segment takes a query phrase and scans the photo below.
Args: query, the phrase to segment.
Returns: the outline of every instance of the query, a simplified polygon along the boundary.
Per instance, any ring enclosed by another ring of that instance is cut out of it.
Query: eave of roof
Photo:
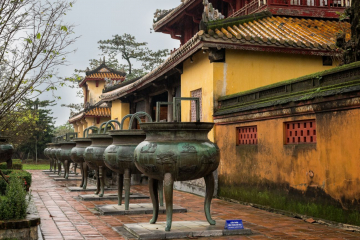
[[[328,21],[279,17],[265,17],[265,18],[244,22],[238,27],[229,25],[226,29],[215,24],[214,30],[210,29],[206,32],[201,30],[191,39],[177,50],[157,68],[138,80],[130,84],[102,94],[100,98],[104,101],[111,101],[127,95],[142,86],[157,79],[182,62],[203,47],[210,48],[220,48],[256,51],[281,52],[285,53],[311,55],[328,56],[338,55],[335,48],[336,28],[341,28],[338,21]],[[349,23],[343,23],[346,29],[350,29]],[[304,24],[303,29],[298,25]],[[297,25],[298,30],[292,25]],[[226,18],[226,24],[230,23]],[[298,32],[303,33],[297,36]]]
[[[184,11],[185,11],[187,7],[188,7],[195,2],[199,0],[184,0],[179,6],[175,8],[169,13],[161,19],[153,24],[153,27],[154,31],[157,31],[167,23],[172,20],[179,15]]]

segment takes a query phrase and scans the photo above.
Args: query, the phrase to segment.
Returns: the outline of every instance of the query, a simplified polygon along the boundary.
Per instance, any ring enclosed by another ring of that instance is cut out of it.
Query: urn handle
[[[186,100],[195,101],[196,107],[196,122],[200,122],[200,100],[199,98],[189,97],[174,97],[173,100],[173,117],[175,122],[180,122],[179,118],[180,116],[180,111],[181,101]]]
[[[129,126],[129,130],[132,129],[132,125],[135,118],[137,118],[139,122],[140,124],[141,122],[141,121],[139,117],[141,116],[145,116],[148,117],[149,122],[152,122],[152,118],[151,117],[148,113],[144,112],[138,112],[134,114],[133,115],[130,120]]]
[[[111,120],[107,122],[106,123],[104,130],[104,134],[106,132],[106,128],[107,129],[109,124],[114,123],[118,124],[119,128],[120,129],[121,129],[121,125],[119,121],[115,120]],[[115,126],[113,126],[113,129],[115,129]]]
[[[86,128],[83,133],[83,137],[86,138],[88,137],[88,134],[89,130],[93,130],[98,131],[98,128],[95,126],[91,126],[87,128]]]
[[[100,134],[103,126],[107,124],[107,122],[105,122],[101,124],[98,131],[98,134]],[[109,123],[113,130],[114,128],[115,130],[115,126],[111,123]],[[105,126],[104,129],[103,133],[106,133],[107,128]]]
[[[71,132],[70,133],[66,133],[66,141],[70,141],[74,139],[75,138],[77,138],[78,134],[79,133]]]
[[[121,122],[121,128],[119,129],[123,130],[124,123],[127,118],[131,118],[134,114],[129,114],[125,116],[124,116]],[[135,116],[136,119],[140,122],[141,122],[141,119],[137,116]],[[131,122],[131,119],[130,120]]]

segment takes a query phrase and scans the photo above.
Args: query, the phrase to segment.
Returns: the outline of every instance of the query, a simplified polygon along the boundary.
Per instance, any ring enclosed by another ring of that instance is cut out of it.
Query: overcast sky
[[[66,15],[66,22],[76,24],[75,32],[80,38],[72,47],[78,50],[75,53],[68,56],[69,66],[59,68],[59,75],[63,77],[72,75],[74,69],[85,69],[88,67],[89,59],[99,59],[101,51],[97,49],[99,40],[111,39],[113,35],[127,33],[135,36],[137,41],[142,42],[148,42],[148,47],[153,50],[163,49],[166,48],[171,49],[179,47],[180,41],[171,39],[170,35],[161,33],[150,33],[150,28],[152,28],[153,18],[153,14],[156,9],[170,9],[177,6],[182,2],[178,0],[85,0],[77,0],[76,4],[74,4],[71,12]],[[53,107],[53,116],[56,117],[56,126],[62,125],[69,119],[70,109],[61,106],[61,104],[78,103],[83,102],[83,99],[77,98],[75,89],[63,87],[56,92],[56,95],[61,96],[61,100],[57,100],[57,105]],[[52,93],[40,95],[41,100],[49,99],[53,100]]]

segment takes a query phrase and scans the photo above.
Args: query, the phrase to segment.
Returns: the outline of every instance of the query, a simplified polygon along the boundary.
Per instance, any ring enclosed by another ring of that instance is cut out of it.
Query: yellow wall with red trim
[[[128,103],[124,103],[119,100],[115,100],[113,101],[112,102],[111,114],[111,118],[112,120],[116,120],[116,119],[121,123],[122,118],[129,114],[130,114],[130,104]],[[129,120],[130,119],[127,119],[124,124],[123,129],[127,129],[128,128]]]
[[[88,93],[87,102],[90,102],[92,105],[100,101],[100,98],[99,98],[101,95],[105,85],[105,81],[100,81],[99,79],[98,83],[98,87],[96,87],[96,81],[88,81],[84,84],[87,84],[88,88]]]

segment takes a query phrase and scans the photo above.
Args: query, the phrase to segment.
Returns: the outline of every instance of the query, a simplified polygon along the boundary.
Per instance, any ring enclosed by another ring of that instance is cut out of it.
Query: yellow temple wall
[[[100,98],[99,98],[102,93],[102,89],[103,90],[105,85],[105,81],[98,81],[98,87],[96,87],[96,81],[87,81],[86,84],[88,85],[88,89],[90,94],[88,97],[87,102],[91,102],[90,101],[91,98],[93,100],[92,104],[94,104],[100,101]]]
[[[113,101],[112,102],[111,115],[111,119],[114,120],[118,120],[120,123],[122,119],[122,118],[128,114],[130,113],[130,104],[128,103],[124,103],[119,100],[115,100]],[[127,119],[124,124],[123,129],[127,129],[128,128],[129,120],[130,119]]]
[[[225,69],[220,72],[224,72],[223,79],[215,79],[220,80],[226,85],[218,84],[220,88],[216,89],[223,96],[237,93],[249,90],[278,82],[295,78],[336,67],[338,63],[334,62],[332,66],[323,66],[322,56],[315,56],[294,54],[278,53],[251,51],[237,50],[226,49],[226,62],[224,65]]]
[[[199,52],[193,56],[193,63],[191,63],[189,59],[184,62],[183,67],[183,73],[181,76],[181,97],[191,97],[191,92],[200,88],[202,89],[202,116],[201,121],[208,122],[213,122],[213,108],[214,100],[213,75],[214,77],[213,64],[209,64],[208,54],[204,54],[201,52]],[[181,120],[184,122],[189,122],[191,118],[190,117],[190,101],[181,101]],[[211,131],[208,136],[211,141],[214,141],[214,131]]]

